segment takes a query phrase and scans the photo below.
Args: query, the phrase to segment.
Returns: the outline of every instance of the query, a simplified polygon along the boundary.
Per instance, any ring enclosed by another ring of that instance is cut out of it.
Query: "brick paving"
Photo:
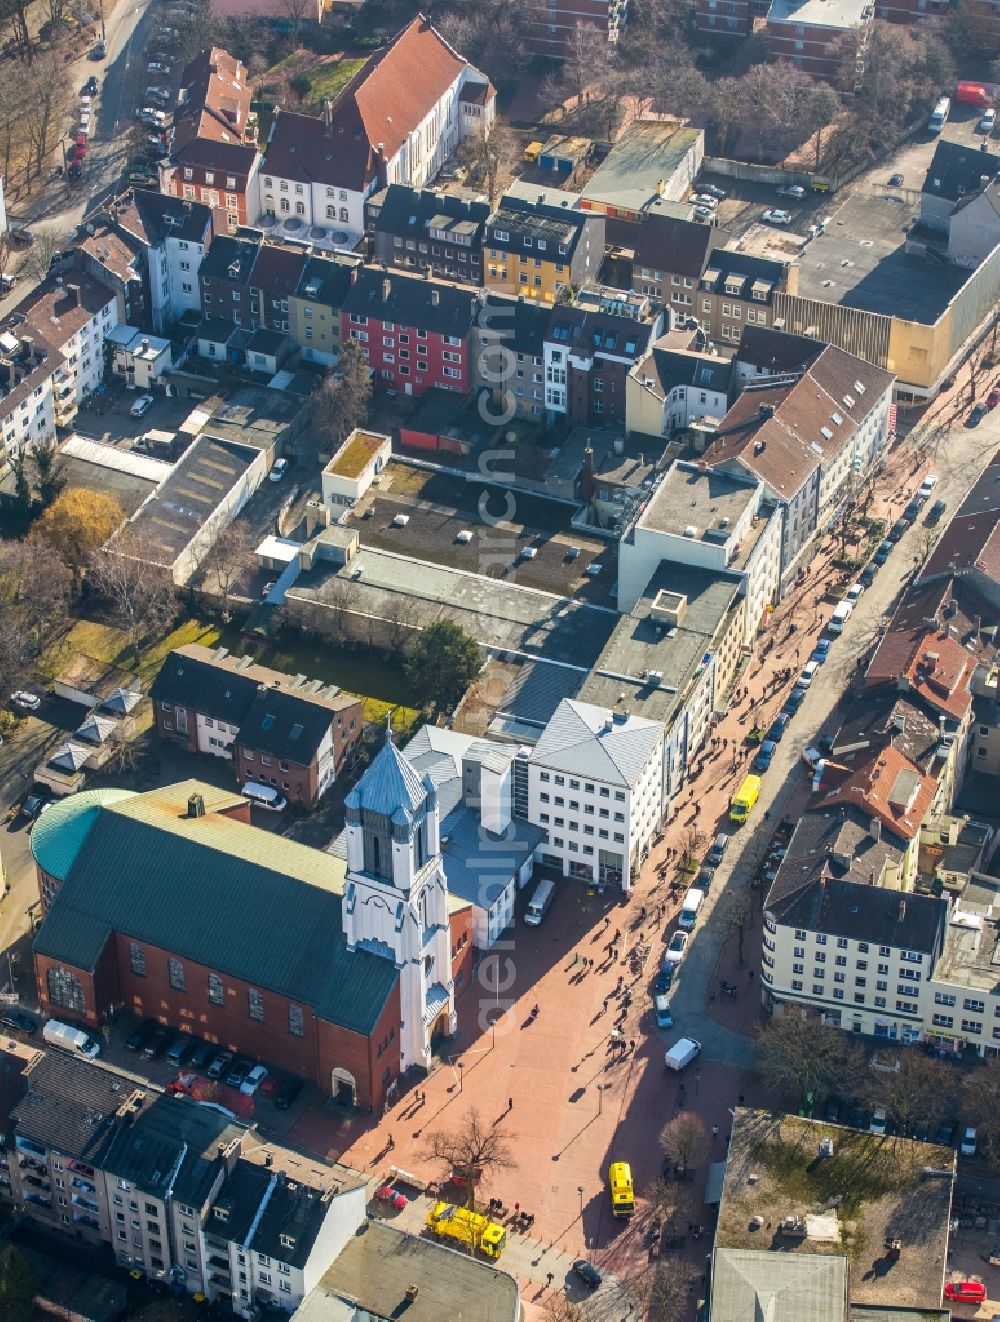
[[[615,1279],[629,1283],[656,1261],[647,1239],[649,1211],[642,1194],[660,1174],[659,1131],[683,1103],[703,1116],[709,1138],[693,1185],[704,1236],[688,1235],[681,1257],[688,1267],[692,1318],[699,1295],[713,1216],[702,1201],[710,1161],[724,1159],[730,1108],[742,1094],[752,1103],[776,1103],[752,1076],[753,1034],[764,1018],[759,989],[759,892],[747,891],[756,903],[746,923],[742,964],[726,909],[754,872],[781,817],[795,818],[808,801],[809,781],[799,755],[829,720],[857,662],[872,644],[905,576],[909,544],[907,536],[863,599],[782,740],[751,823],[737,835],[717,876],[671,995],[675,1029],[661,1035],[651,1021],[649,986],[684,891],[668,889],[686,831],[694,824],[706,842],[725,824],[729,799],[756,753],[743,742],[751,724],[766,725],[774,718],[832,608],[820,602],[836,547],[829,538],[801,583],[773,614],[767,632],[714,734],[719,742],[707,749],[627,904],[610,895],[590,897],[566,881],[540,929],[528,929],[518,920],[502,951],[507,1008],[492,1032],[487,1026],[495,994],[491,984],[467,989],[459,1004],[460,1034],[452,1052],[420,1087],[427,1100],[419,1105],[412,1089],[384,1116],[350,1122],[310,1108],[291,1131],[294,1141],[382,1177],[391,1163],[429,1181],[442,1176],[423,1152],[428,1132],[455,1129],[471,1106],[507,1133],[518,1167],[491,1175],[483,1192],[536,1215],[530,1240],[514,1232],[502,1262],[520,1278],[528,1310],[544,1301],[550,1270],[554,1289],[564,1288],[573,1256],[587,1254]],[[890,456],[873,512],[895,518],[929,465],[902,446]],[[605,1184],[608,1162],[627,1158],[635,1178],[639,1206],[632,1222],[612,1219]],[[661,1052],[684,1031],[702,1041],[703,1054],[682,1080],[664,1069]],[[628,1306],[613,1279],[588,1304],[588,1317],[626,1317]],[[942,484],[967,489],[975,475],[939,460]],[[641,972],[634,972],[627,955],[639,940],[649,941],[652,950]],[[619,1022],[629,1045],[623,1053],[609,1050],[609,1032]],[[736,999],[718,993],[721,979],[737,984]],[[633,999],[623,1012],[618,991],[620,978]],[[425,1214],[421,1202],[408,1212],[417,1228]],[[615,931],[621,932],[615,960],[607,952]]]

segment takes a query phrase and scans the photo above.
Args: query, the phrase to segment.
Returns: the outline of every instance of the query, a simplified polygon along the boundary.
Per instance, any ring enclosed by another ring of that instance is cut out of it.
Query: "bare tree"
[[[241,577],[254,565],[254,540],[250,526],[245,520],[236,519],[220,532],[202,563],[203,583],[213,580],[221,598],[224,616],[228,616],[232,590]]]
[[[562,1293],[550,1293],[543,1304],[542,1315],[545,1322],[583,1322],[584,1315],[580,1305]]]
[[[680,1322],[689,1317],[691,1307],[688,1285],[696,1270],[681,1257],[667,1257],[659,1260],[638,1279],[637,1286],[640,1314],[648,1322]]]
[[[518,146],[516,138],[507,125],[496,119],[486,132],[466,138],[459,148],[459,156],[469,167],[475,178],[482,181],[491,208],[495,207],[500,197],[512,179],[518,155]]]
[[[429,1135],[423,1154],[424,1159],[442,1163],[447,1170],[464,1182],[466,1207],[474,1207],[477,1186],[484,1179],[497,1172],[517,1168],[510,1142],[512,1136],[503,1129],[502,1125],[484,1120],[476,1108],[472,1106],[455,1131],[436,1131]]]
[[[53,51],[47,51],[36,59],[26,77],[27,112],[26,123],[35,174],[41,173],[50,150],[65,127],[69,102],[69,89],[60,57]]]
[[[672,1163],[680,1176],[684,1178],[705,1149],[707,1133],[704,1121],[693,1111],[683,1110],[664,1125],[659,1134],[659,1142],[665,1158]]]
[[[351,431],[366,422],[372,391],[372,384],[368,366],[357,343],[350,339],[342,348],[338,367],[327,373],[311,397],[311,414],[315,433],[319,436],[321,448],[335,449]]]
[[[39,280],[43,279],[47,275],[51,265],[53,254],[58,249],[59,239],[55,232],[51,230],[34,230],[34,241],[27,253],[23,264],[24,270],[29,274]]]
[[[694,825],[686,829],[682,837],[682,866],[687,870],[692,871],[696,866],[698,857],[705,842],[705,838]]]
[[[693,1186],[688,1183],[661,1178],[654,1181],[644,1193],[650,1204],[654,1218],[661,1223],[665,1231],[672,1237],[681,1237],[683,1225],[690,1223],[695,1211],[697,1200]]]
[[[578,22],[571,30],[566,49],[564,64],[565,76],[574,93],[577,108],[583,103],[584,94],[589,84],[602,82],[607,71],[609,60],[609,42],[595,25]]]
[[[976,1127],[978,1142],[986,1153],[995,1158],[1000,1149],[1000,1062],[994,1059],[971,1070],[964,1079],[962,1090],[963,1113],[968,1121]]]
[[[297,34],[302,23],[311,14],[315,16],[316,9],[315,0],[280,0],[280,7],[285,16],[293,21],[295,25],[295,31]]]
[[[813,1016],[804,1016],[792,1011],[786,1011],[771,1020],[759,1033],[756,1067],[762,1079],[782,1085],[794,1091],[797,1105],[802,1105],[820,1092],[836,1088],[843,1093],[853,1091],[864,1076],[863,1052],[840,1029],[826,1026]]]
[[[730,885],[721,901],[720,914],[727,933],[736,937],[738,962],[741,968],[744,964],[744,949],[747,930],[753,923],[754,907],[750,892],[744,887],[736,889]]]
[[[64,618],[70,590],[70,571],[50,545],[38,536],[21,541],[0,540],[0,686],[9,686],[23,680],[25,670],[31,666],[47,638]]]
[[[129,525],[96,557],[89,579],[106,602],[112,622],[125,633],[136,662],[140,661],[142,640],[156,635],[166,627],[176,614],[177,605],[170,574],[159,561],[160,549],[149,536]]]
[[[889,1062],[894,1067],[887,1069],[869,1068],[859,1092],[868,1105],[884,1107],[897,1123],[902,1134],[909,1135],[919,1120],[926,1119],[931,1124],[938,1122],[956,1109],[960,1078],[956,1070],[942,1061],[911,1048],[899,1048],[897,1057]]]
[[[30,65],[34,57],[34,48],[28,21],[29,0],[0,0],[0,32],[7,32],[13,44],[14,52],[20,60]]]
[[[395,655],[401,655],[416,636],[419,630],[418,621],[418,612],[409,600],[395,593],[385,604],[382,611],[382,617],[385,627],[385,637],[389,648]]]

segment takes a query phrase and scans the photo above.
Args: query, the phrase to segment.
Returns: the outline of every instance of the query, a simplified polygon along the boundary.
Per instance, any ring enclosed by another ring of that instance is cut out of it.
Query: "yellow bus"
[[[729,813],[730,820],[738,824],[746,821],[750,812],[758,800],[762,783],[761,777],[750,773],[745,778],[730,806]]]
[[[626,1219],[634,1214],[634,1189],[632,1173],[628,1162],[612,1162],[609,1167],[608,1177],[613,1216]]]
[[[483,1215],[468,1209],[439,1201],[427,1215],[426,1224],[438,1237],[452,1238],[492,1259],[499,1258],[506,1244],[506,1230]]]

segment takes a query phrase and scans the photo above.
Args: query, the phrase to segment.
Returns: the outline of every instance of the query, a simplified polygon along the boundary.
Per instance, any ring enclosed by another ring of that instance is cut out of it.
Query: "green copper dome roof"
[[[36,821],[32,830],[31,847],[33,857],[42,871],[60,881],[65,879],[102,806],[133,797],[135,792],[119,788],[105,788],[80,792],[53,803]]]

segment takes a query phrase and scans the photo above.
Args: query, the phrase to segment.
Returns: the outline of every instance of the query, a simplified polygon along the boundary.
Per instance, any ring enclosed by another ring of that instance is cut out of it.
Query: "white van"
[[[100,1044],[83,1030],[51,1018],[43,1027],[43,1038],[48,1044],[90,1059],[96,1058],[100,1053]]]
[[[678,919],[679,926],[686,930],[692,930],[695,926],[699,909],[704,899],[704,892],[692,886],[686,893]]]
[[[665,1063],[667,1068],[679,1072],[686,1068],[701,1052],[701,1044],[695,1039],[683,1037],[665,1053]]]
[[[540,881],[529,902],[525,915],[524,920],[527,925],[536,926],[540,925],[554,897],[555,887],[552,880],[547,878]]]
[[[283,811],[287,806],[286,800],[272,787],[257,782],[247,781],[240,792],[253,806],[272,811]]]
[[[854,607],[852,603],[846,600],[840,603],[835,609],[827,627],[830,634],[840,634],[843,630],[846,623],[852,614]]]

